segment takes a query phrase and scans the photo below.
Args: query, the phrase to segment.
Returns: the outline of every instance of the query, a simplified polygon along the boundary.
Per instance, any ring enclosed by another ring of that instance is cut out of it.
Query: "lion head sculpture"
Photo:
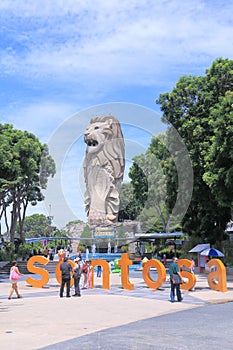
[[[85,205],[89,225],[108,225],[117,222],[119,207],[119,192],[121,183],[123,179],[125,164],[124,145],[124,141],[119,121],[114,116],[98,116],[91,119],[89,125],[84,134],[84,140],[87,146],[86,149],[86,154],[84,162],[84,175],[86,186],[85,201]]]

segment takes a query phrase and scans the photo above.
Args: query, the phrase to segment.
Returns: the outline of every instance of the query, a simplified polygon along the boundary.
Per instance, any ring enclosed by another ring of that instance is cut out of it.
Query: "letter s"
[[[196,282],[196,277],[195,275],[188,271],[183,270],[182,272],[181,270],[181,276],[187,278],[188,280],[188,282],[186,283],[182,283],[180,286],[181,289],[185,290],[189,290],[193,288],[195,286]],[[191,269],[192,261],[187,259],[182,259],[178,260],[178,266],[180,270],[182,267],[183,266],[188,267],[186,268]]]
[[[34,264],[35,262],[45,265],[47,264],[49,260],[42,256],[39,255],[31,257],[28,261],[27,266],[28,271],[33,273],[36,274],[40,274],[42,278],[40,280],[36,280],[30,277],[29,276],[26,280],[26,282],[34,287],[41,288],[48,283],[49,279],[49,275],[48,271],[42,268],[34,266]]]

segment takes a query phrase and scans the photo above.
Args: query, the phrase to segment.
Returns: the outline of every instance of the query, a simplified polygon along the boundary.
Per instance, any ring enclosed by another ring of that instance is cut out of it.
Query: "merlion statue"
[[[85,201],[85,207],[88,218],[88,224],[95,226],[101,226],[110,225],[116,223],[118,218],[119,204],[119,192],[124,173],[125,164],[124,141],[119,121],[114,116],[98,116],[91,119],[90,123],[85,132],[84,136],[84,140],[87,146],[86,149],[86,154],[84,162],[84,174],[86,186]]]

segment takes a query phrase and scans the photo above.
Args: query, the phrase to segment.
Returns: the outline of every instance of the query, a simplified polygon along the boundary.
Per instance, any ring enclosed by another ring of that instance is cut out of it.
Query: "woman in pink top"
[[[22,298],[22,297],[19,293],[17,284],[19,277],[24,275],[20,273],[18,268],[17,265],[17,261],[13,261],[12,264],[12,266],[10,270],[10,281],[12,284],[10,291],[9,298],[8,296],[9,301],[11,299],[14,292],[15,291],[18,298]],[[17,279],[14,278],[18,277],[17,278]],[[17,276],[14,276],[15,275]]]

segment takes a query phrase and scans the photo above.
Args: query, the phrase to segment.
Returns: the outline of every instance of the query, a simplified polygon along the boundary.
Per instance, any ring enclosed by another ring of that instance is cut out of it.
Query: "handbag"
[[[179,275],[177,274],[173,274],[172,277],[172,282],[175,284],[182,284],[182,281]]]
[[[82,267],[82,273],[87,273],[87,265],[85,263]]]
[[[11,273],[11,280],[19,280],[20,276],[14,269]]]

